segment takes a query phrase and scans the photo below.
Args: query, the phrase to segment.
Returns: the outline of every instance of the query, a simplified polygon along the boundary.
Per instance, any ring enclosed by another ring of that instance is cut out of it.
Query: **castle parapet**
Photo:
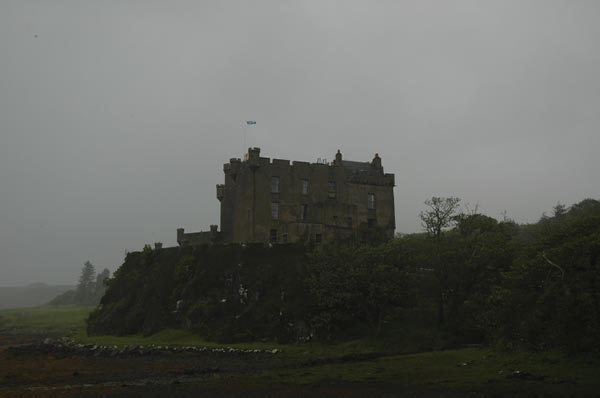
[[[255,169],[259,167],[261,164],[260,152],[260,148],[254,147],[255,148],[250,148],[248,149],[248,153],[246,155],[246,160],[248,164],[251,169]]]
[[[290,160],[278,159],[273,158],[272,160],[272,164],[275,166],[289,167],[290,165]]]
[[[382,175],[372,175],[367,172],[362,171],[357,173],[352,173],[349,177],[348,181],[351,183],[360,184],[382,186],[395,186],[395,178],[394,174],[387,173]]]
[[[184,228],[177,228],[177,240],[178,244],[182,247],[202,245],[208,245],[220,242],[222,238],[217,225],[210,225],[210,231],[189,233],[185,233]]]
[[[234,179],[237,174],[239,174],[241,165],[241,159],[237,158],[231,158],[229,163],[230,165],[230,171]]]

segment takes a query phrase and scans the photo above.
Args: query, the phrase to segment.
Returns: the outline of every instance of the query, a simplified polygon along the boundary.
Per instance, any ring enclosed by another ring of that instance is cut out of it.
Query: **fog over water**
[[[177,226],[193,232],[219,223],[219,207],[214,186],[223,180],[222,164],[243,155],[245,120],[256,120],[258,125],[247,129],[246,146],[261,146],[262,156],[296,160],[331,159],[340,148],[345,159],[368,161],[378,151],[386,172],[395,173],[397,232],[420,232],[419,213],[430,196],[458,196],[491,217],[502,218],[502,211],[519,223],[535,222],[558,201],[569,205],[589,197],[600,198],[600,23],[600,2],[592,1],[282,1],[102,1],[0,1],[0,287],[36,282],[74,284],[85,260],[114,272],[126,253],[157,241],[174,246]]]

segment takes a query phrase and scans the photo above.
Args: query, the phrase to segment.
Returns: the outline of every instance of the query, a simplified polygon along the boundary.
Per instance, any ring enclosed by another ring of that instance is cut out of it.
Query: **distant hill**
[[[0,287],[0,308],[8,308],[29,307],[41,305],[48,303],[51,300],[58,295],[75,288],[75,286],[67,285],[50,285],[43,283],[34,283],[26,286],[12,287]]]

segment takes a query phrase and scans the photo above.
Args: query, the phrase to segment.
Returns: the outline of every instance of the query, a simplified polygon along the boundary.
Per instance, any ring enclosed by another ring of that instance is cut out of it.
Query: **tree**
[[[89,303],[93,299],[95,284],[95,269],[92,263],[86,261],[82,269],[75,295],[75,301],[82,304]]]
[[[424,202],[430,209],[420,213],[420,217],[422,222],[422,226],[426,232],[437,239],[439,239],[443,230],[451,225],[456,216],[456,212],[459,206],[460,199],[456,197],[450,197],[446,198],[438,197],[433,197]]]
[[[110,276],[110,272],[106,267],[103,271],[97,274],[95,282],[93,291],[96,303],[97,301],[98,303],[104,294],[106,289],[105,282]]]
[[[50,304],[57,305],[66,305],[70,304],[83,305],[95,305],[99,303],[106,290],[106,281],[110,276],[110,271],[106,269],[96,275],[94,266],[87,260],[82,268],[77,287],[73,290],[70,290],[56,297],[50,301]]]
[[[437,281],[438,322],[441,326],[445,320],[445,303],[447,300],[449,279],[450,275],[448,253],[442,254],[443,250],[441,246],[441,236],[442,232],[445,228],[449,227],[456,217],[456,212],[459,206],[460,199],[455,197],[441,198],[443,197],[433,197],[424,202],[430,209],[420,213],[423,228],[435,241],[434,253],[432,253],[430,267],[434,269],[434,273]]]
[[[562,217],[566,215],[567,213],[567,207],[559,202],[557,202],[557,203],[553,208],[553,216],[556,218]]]
[[[329,246],[310,255],[308,267],[309,275],[307,283],[312,299],[313,311],[311,323],[317,333],[329,338],[340,334],[357,333],[357,328],[374,327],[373,331],[380,335],[385,323],[394,319],[398,308],[405,305],[410,288],[406,273],[401,264],[392,242],[377,246],[365,245],[357,247],[341,246]]]
[[[565,213],[559,203],[552,217],[542,218],[538,223],[518,226],[518,234],[513,234],[514,226],[501,224],[502,229],[514,238],[507,245],[511,253],[498,257],[499,244],[487,245],[495,253],[496,262],[501,268],[490,288],[490,293],[484,301],[478,318],[490,340],[503,340],[512,344],[525,344],[532,348],[539,349],[558,347],[573,352],[600,353],[600,266],[600,202],[592,199],[587,199],[571,206]]]

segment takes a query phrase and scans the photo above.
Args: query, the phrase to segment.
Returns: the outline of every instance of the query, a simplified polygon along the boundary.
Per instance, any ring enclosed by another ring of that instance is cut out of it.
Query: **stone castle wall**
[[[340,153],[332,164],[302,162],[260,157],[260,148],[250,148],[245,160],[235,159],[224,165],[225,183],[217,186],[217,196],[221,202],[221,233],[224,242],[288,242],[314,240],[326,241],[336,236],[349,234],[362,223],[383,227],[393,236],[395,224],[393,191],[394,174],[384,174],[380,159],[376,156],[373,162],[343,162]],[[368,207],[368,194],[374,195],[375,202],[374,210]],[[272,186],[274,177],[278,179],[279,189],[275,193]],[[279,208],[278,217],[273,217],[273,205]],[[302,192],[305,183],[309,185],[306,192]]]

